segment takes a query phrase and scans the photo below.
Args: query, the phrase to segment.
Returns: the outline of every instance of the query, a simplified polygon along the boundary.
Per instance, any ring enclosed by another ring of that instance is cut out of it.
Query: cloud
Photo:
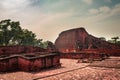
[[[17,16],[18,15],[20,15],[26,13],[29,9],[30,8],[31,8],[30,4],[31,4],[30,0],[4,0],[0,1],[0,14],[3,16],[0,16],[1,19],[7,18],[11,18],[12,17],[13,18]]]
[[[20,16],[22,19],[24,16],[31,15],[29,14],[34,13],[32,12],[36,10],[29,4],[32,4],[30,0],[3,0],[1,1],[0,2],[0,14],[1,14],[0,18],[3,19],[9,18],[14,19],[12,18],[16,18],[20,19],[18,17]]]
[[[41,38],[45,40],[55,40],[58,34],[62,31],[72,28],[82,26],[94,26],[95,28],[95,24],[99,22],[100,20],[103,21],[108,18],[113,17],[111,16],[115,17],[118,15],[120,15],[120,4],[112,7],[104,6],[99,7],[95,7],[93,3],[93,0],[82,0],[82,1],[87,4],[80,3],[82,2],[79,0],[72,1],[70,0],[57,0],[59,1],[53,0],[53,2],[52,2],[49,0],[11,0],[4,0],[0,1],[0,19],[7,19],[9,18],[14,21],[20,21],[21,25],[24,29],[28,29],[31,30],[37,34],[38,38]],[[86,4],[89,5],[93,4],[92,8],[90,10],[90,6],[86,6]],[[51,37],[50,35],[51,33]]]
[[[110,3],[113,1],[111,0],[103,0]]]
[[[105,6],[101,7],[99,9],[100,12],[105,13],[110,12],[111,9],[109,7]]]
[[[111,15],[119,15],[120,17],[120,4],[119,4],[115,5],[115,6],[111,12]]]
[[[103,6],[97,9],[90,9],[89,12],[91,14],[96,14],[107,13],[111,11],[111,9],[107,6]]]
[[[89,12],[91,14],[95,14],[99,13],[99,10],[95,9],[90,9]]]
[[[72,15],[71,11],[67,10],[64,12],[63,11],[57,12],[53,12],[49,11],[49,12],[44,11],[46,8],[47,7],[47,9],[49,9],[49,5],[47,6],[45,7],[45,5],[43,6],[37,6],[37,5],[35,6],[31,5],[33,1],[31,3],[31,0],[4,0],[0,2],[1,6],[0,4],[0,11],[1,17],[0,15],[0,20],[9,19],[13,20],[14,21],[20,21],[21,25],[24,29],[28,29],[31,30],[37,34],[38,38],[42,38],[46,40],[51,37],[46,35],[47,32],[52,33],[50,30],[51,29],[56,29],[56,30],[58,29],[54,27],[56,26],[56,27],[61,25],[62,24],[61,22],[66,20],[63,20]],[[61,3],[57,3],[61,5],[62,5],[62,1]],[[53,35],[55,34],[57,33],[53,33]],[[55,7],[57,6],[56,4]]]
[[[79,26],[80,25],[85,26],[86,29],[88,29],[88,31],[90,34],[94,34],[96,36],[100,36],[98,37],[103,36],[107,38],[107,39],[112,37],[113,36],[120,36],[119,34],[120,26],[119,28],[120,22],[119,24],[120,18],[120,4],[117,4],[112,7],[104,6],[102,6],[97,8],[93,8],[87,11],[90,12],[86,14],[88,15],[83,16],[85,17],[78,20],[80,21],[76,22],[77,25],[77,22]]]
[[[97,9],[90,9],[89,11],[89,15],[90,13],[89,17],[86,18],[87,22],[88,21],[96,22],[104,20],[108,18],[112,18],[117,16],[120,15],[120,4],[116,4],[113,8],[107,7],[109,6],[104,6],[100,7]]]
[[[93,3],[93,0],[82,0],[84,3],[89,4],[89,5]]]
[[[4,0],[0,2],[0,3],[2,6],[2,8],[7,9],[12,9],[21,8],[22,6],[22,8],[26,6],[30,3],[30,0]]]

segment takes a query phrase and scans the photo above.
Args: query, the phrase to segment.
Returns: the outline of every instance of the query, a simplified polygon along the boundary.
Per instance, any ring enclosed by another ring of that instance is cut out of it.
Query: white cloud
[[[97,9],[90,9],[89,12],[91,14],[99,14],[104,13],[108,13],[112,10],[107,6],[103,6]]]
[[[120,4],[119,4],[115,5],[115,6],[111,12],[111,15],[120,15]]]
[[[76,24],[84,26],[87,30],[88,28],[88,32],[93,35],[101,37],[99,36],[103,36],[107,38],[107,39],[112,37],[113,36],[120,36],[119,34],[120,26],[119,28],[120,22],[120,4],[117,4],[111,8],[107,6],[102,6],[98,8],[94,9],[87,10],[89,11],[89,12],[88,16],[84,16],[84,18],[78,19],[80,20],[76,22]]]
[[[37,34],[38,38],[43,38],[45,40],[55,40],[55,39],[61,31],[71,28],[82,26],[91,26],[95,24],[101,20],[103,20],[112,16],[120,15],[120,4],[113,7],[114,8],[110,8],[107,6],[103,6],[99,8],[94,8],[89,10],[89,15],[87,15],[87,17],[85,12],[84,15],[79,15],[76,17],[70,17],[76,15],[76,13],[79,14],[80,12],[76,12],[74,9],[70,9],[70,10],[55,12],[51,10],[52,11],[44,12],[44,9],[47,7],[47,9],[50,9],[51,5],[50,7],[46,6],[46,5],[38,7],[34,6],[35,7],[28,5],[31,4],[30,0],[2,0],[0,3],[0,19],[6,19],[10,18],[11,20],[20,21],[21,25],[21,27],[26,28],[30,30],[31,30]],[[93,3],[93,0],[81,0],[83,1],[87,4],[89,4],[89,5]],[[55,7],[55,9],[59,9],[60,8],[56,8],[57,4],[56,2],[56,6],[53,5],[53,9]],[[63,6],[61,1],[61,5],[59,2],[58,4]],[[82,11],[80,8],[81,12],[82,12]],[[51,37],[50,35],[51,33]]]
[[[30,2],[29,0],[2,0],[0,3],[4,9],[14,9],[23,7],[27,6]]]
[[[91,14],[87,19],[86,17],[86,20],[92,22],[90,21],[95,22],[102,20],[113,17],[114,15],[114,17],[118,15],[120,15],[120,4],[118,4],[116,5],[112,8],[110,8],[107,6],[103,6],[97,9],[91,9],[89,10],[89,14]],[[93,15],[90,13],[95,13],[97,14]]]
[[[93,0],[82,0],[84,3],[89,4],[89,5],[93,3]]]
[[[27,29],[31,30],[37,34],[38,38],[43,38],[44,40],[48,40],[48,37],[50,40],[52,36],[48,36],[50,35],[47,33],[51,33],[52,35],[56,34],[57,37],[57,32],[55,33],[56,32],[51,32],[50,28],[51,29],[56,29],[58,32],[57,27],[57,26],[61,25],[61,22],[65,20],[64,19],[71,15],[72,14],[70,10],[70,12],[66,12],[52,13],[47,13],[41,10],[40,11],[41,7],[35,6],[34,7],[29,5],[30,4],[31,4],[30,0],[4,0],[0,2],[0,4],[3,4],[1,5],[0,6],[0,20],[9,19],[13,20],[14,21],[20,21],[21,25],[21,27],[25,28],[23,29]],[[54,27],[56,26],[56,28]]]
[[[95,9],[90,9],[89,12],[91,14],[98,14],[99,12],[99,10]]]
[[[101,7],[99,9],[100,12],[107,13],[105,12],[110,12],[111,9],[109,7],[105,6]]]

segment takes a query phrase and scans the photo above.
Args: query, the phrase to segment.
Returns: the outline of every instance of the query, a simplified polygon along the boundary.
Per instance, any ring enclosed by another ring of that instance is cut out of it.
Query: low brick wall
[[[52,67],[56,67],[60,66],[60,55],[57,53],[48,53],[50,54],[34,55],[32,54],[31,56],[31,54],[26,56],[26,54],[22,55],[24,54],[20,55],[14,55],[8,56],[2,57],[4,56],[0,57],[0,72],[13,71],[19,70],[26,71],[38,71],[44,68]]]
[[[60,53],[60,57],[62,58],[75,59],[80,59],[83,55],[80,53]]]
[[[6,55],[17,54],[26,53],[39,52],[47,52],[47,50],[39,47],[25,46],[0,46],[0,55]]]
[[[7,57],[3,57],[1,58],[0,56],[0,71],[2,72],[7,71],[11,71],[19,69],[18,68],[18,62],[17,64],[18,61],[17,56],[11,56],[9,57],[5,56]]]
[[[67,51],[69,52],[65,51],[67,52],[62,52],[60,53],[61,57],[62,58],[66,58],[75,59],[86,58],[90,58],[95,59],[104,58],[110,56],[120,56],[120,49],[82,49],[84,50],[80,51],[75,50],[75,52],[71,51],[73,52]]]
[[[38,71],[44,69],[42,68],[46,68],[60,66],[60,56],[57,54],[49,54],[47,55],[42,55],[39,57],[38,57],[35,59],[31,57],[32,58],[27,58],[27,59],[24,57],[21,58],[20,56],[18,59],[19,63],[18,61],[19,65],[19,69],[23,71]]]
[[[105,54],[101,54],[93,53],[60,53],[60,57],[62,58],[75,59],[85,59],[83,58],[95,60],[99,59],[103,59],[107,56]]]

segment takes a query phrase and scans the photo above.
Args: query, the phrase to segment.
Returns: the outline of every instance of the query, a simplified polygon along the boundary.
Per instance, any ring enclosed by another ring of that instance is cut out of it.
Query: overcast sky
[[[104,37],[108,39],[112,38],[110,37],[119,36],[120,38],[120,0],[0,0],[0,20],[9,19],[10,19],[14,21],[20,21],[21,27],[25,29],[28,29],[36,33],[37,37],[45,40],[49,40],[54,42],[55,40],[58,36],[61,31],[63,31],[74,28],[83,27],[88,31],[88,33],[93,35],[97,37]]]

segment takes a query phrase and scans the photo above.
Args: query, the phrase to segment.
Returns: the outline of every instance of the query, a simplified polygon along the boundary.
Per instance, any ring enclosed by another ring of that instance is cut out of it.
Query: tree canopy
[[[20,25],[19,21],[12,21],[9,19],[4,20],[0,21],[0,45],[2,46],[17,45],[23,45],[27,46],[25,45],[34,46],[38,46],[43,48],[47,48],[48,44],[47,41],[43,42],[42,43],[42,39],[38,39],[36,38],[36,34],[31,31],[30,31],[27,29],[22,29]]]
[[[98,39],[105,41],[106,41],[106,38],[105,37],[101,37]]]
[[[115,43],[117,43],[118,38],[119,39],[118,35],[117,37],[114,37],[110,38],[114,40],[112,41]]]
[[[108,42],[115,44],[120,45],[120,41],[118,36],[114,37],[112,37],[110,41],[109,39]]]

